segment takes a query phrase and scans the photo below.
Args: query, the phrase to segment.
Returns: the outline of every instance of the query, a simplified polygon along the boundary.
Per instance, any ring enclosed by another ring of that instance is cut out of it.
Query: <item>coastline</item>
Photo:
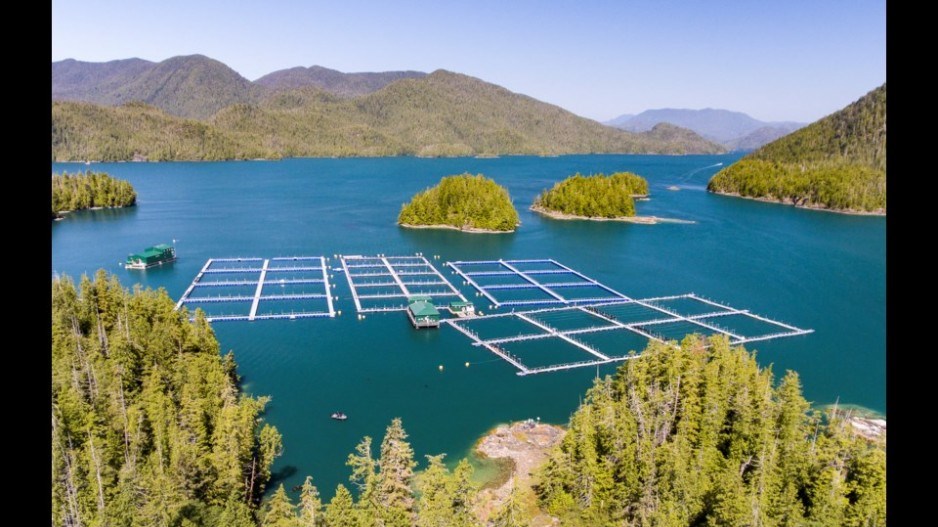
[[[497,460],[503,460],[510,471],[500,485],[494,488],[483,488],[474,507],[476,515],[484,522],[505,502],[513,486],[522,494],[521,501],[531,507],[532,525],[548,525],[552,523],[551,517],[536,508],[536,501],[533,497],[533,473],[546,459],[551,449],[562,440],[566,432],[561,426],[537,422],[531,419],[511,424],[502,424],[489,431],[479,439],[472,452],[479,457]]]
[[[601,217],[579,216],[550,210],[538,207],[532,205],[529,210],[554,219],[561,220],[611,221],[648,225],[663,223],[694,224],[694,221],[669,218],[663,218],[655,216],[623,216],[611,218]]]
[[[516,229],[505,231],[475,228],[462,228],[445,224],[420,225],[397,223],[401,227],[411,229],[440,229],[453,230],[473,234],[505,234],[514,233]]]
[[[753,196],[745,196],[735,192],[729,192],[708,190],[708,192],[719,195],[769,203],[791,206],[802,209],[809,210],[842,214],[856,216],[879,216],[884,217],[887,215],[885,210],[866,211],[847,209],[834,209],[812,204],[800,204],[789,198],[782,199]]]
[[[56,212],[57,217],[52,220],[54,221],[59,221],[63,219],[65,214],[86,210],[100,210],[119,209],[123,209],[132,207],[136,206],[136,202],[132,204],[123,206],[117,206],[107,207],[99,206],[80,209],[72,210],[65,210]]]

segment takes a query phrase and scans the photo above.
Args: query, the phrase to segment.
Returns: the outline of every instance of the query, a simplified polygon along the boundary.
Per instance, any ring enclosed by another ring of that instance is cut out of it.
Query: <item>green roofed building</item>
[[[438,328],[440,324],[440,313],[430,301],[430,297],[410,297],[408,307],[407,314],[415,328]]]
[[[141,252],[132,254],[128,256],[125,262],[125,268],[130,269],[144,269],[166,263],[173,262],[176,258],[174,247],[167,244],[160,244],[148,248]]]

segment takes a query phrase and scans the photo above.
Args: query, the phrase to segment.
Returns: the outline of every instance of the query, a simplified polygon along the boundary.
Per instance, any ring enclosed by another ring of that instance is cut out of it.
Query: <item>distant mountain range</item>
[[[344,73],[317,66],[276,71],[252,83],[221,62],[199,55],[175,57],[158,63],[135,59],[96,63],[68,60],[52,63],[53,128],[51,137],[55,160],[205,159],[270,158],[304,156],[373,156],[406,155],[440,156],[494,154],[645,153],[720,153],[726,149],[690,131],[667,125],[636,133],[614,129],[551,105],[475,78],[439,69],[431,74],[418,72]]]
[[[887,91],[884,83],[845,108],[764,146],[717,173],[708,184],[708,189],[714,192],[793,204],[798,206],[850,212],[886,214],[887,133],[886,129]]]
[[[657,124],[664,122],[692,130],[705,138],[723,145],[732,150],[751,150],[803,127],[805,123],[791,122],[766,122],[755,119],[744,113],[726,110],[709,108],[700,110],[664,108],[648,110],[636,115],[624,114],[605,123],[620,129],[636,132],[647,131]]]

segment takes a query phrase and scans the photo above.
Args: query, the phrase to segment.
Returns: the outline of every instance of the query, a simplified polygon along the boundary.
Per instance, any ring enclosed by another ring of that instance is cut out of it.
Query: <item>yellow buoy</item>
[[[469,367],[470,366],[470,362],[465,362],[465,367]]]

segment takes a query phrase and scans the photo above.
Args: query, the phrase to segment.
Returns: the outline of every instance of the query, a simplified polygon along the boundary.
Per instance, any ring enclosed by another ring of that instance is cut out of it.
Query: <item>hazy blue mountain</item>
[[[758,120],[744,113],[720,109],[709,108],[700,110],[663,108],[648,110],[633,116],[624,115],[606,122],[607,125],[634,132],[650,131],[656,124],[664,122],[692,130],[706,138],[734,149],[736,144],[745,145],[744,149],[753,149],[804,126],[804,123],[790,122],[767,122]],[[750,137],[746,137],[763,128],[772,128],[772,131],[765,130]]]
[[[345,73],[335,70],[315,65],[308,68],[298,67],[276,71],[266,75],[254,81],[258,85],[277,90],[289,90],[313,86],[342,97],[351,97],[369,94],[374,92],[397,80],[408,78],[419,78],[428,75],[424,72],[412,71],[400,71]]]

